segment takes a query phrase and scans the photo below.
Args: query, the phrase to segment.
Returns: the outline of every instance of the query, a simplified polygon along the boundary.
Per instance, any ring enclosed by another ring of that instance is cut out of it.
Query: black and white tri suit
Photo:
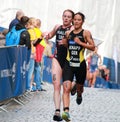
[[[56,44],[57,54],[56,52],[55,57],[58,61],[62,69],[64,66],[64,64],[66,59],[67,53],[67,49],[64,45],[60,45],[58,44],[59,42],[60,41],[65,37],[66,33],[66,31],[70,30],[71,26],[67,27],[68,28],[63,28],[61,24],[60,28],[59,26],[56,32]]]

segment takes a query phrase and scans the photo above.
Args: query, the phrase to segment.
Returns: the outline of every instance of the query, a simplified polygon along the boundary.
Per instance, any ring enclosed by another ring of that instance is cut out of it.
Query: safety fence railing
[[[29,55],[30,57],[27,47],[23,46],[11,46],[9,47],[1,47],[0,50],[0,109],[1,109],[5,111],[8,111],[4,109],[4,105],[8,104],[7,103],[3,101],[8,101],[6,102],[13,100],[22,105],[23,105],[23,103],[20,96],[25,97],[25,95],[27,100],[27,95],[25,94],[26,88],[27,68],[28,67]]]

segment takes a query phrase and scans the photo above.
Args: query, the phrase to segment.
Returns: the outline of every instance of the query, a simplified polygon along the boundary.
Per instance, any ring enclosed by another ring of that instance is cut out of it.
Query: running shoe
[[[61,116],[59,115],[54,115],[53,118],[54,121],[62,121],[63,120]]]
[[[72,96],[76,94],[76,84],[75,84],[72,89],[71,92],[71,94]]]
[[[70,122],[71,121],[70,116],[68,112],[63,112],[62,115],[62,119],[66,121],[66,122]]]
[[[76,102],[79,106],[82,102],[82,95],[78,96],[77,94]]]
[[[38,89],[38,91],[47,91],[45,89],[41,88],[42,89]]]

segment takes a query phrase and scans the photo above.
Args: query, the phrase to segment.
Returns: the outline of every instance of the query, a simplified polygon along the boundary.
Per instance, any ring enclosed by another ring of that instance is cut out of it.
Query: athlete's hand
[[[45,33],[44,35],[44,39],[49,40],[50,38],[50,34],[49,33]]]
[[[81,40],[77,37],[75,37],[74,39],[74,43],[75,42],[80,45],[81,44]]]
[[[63,44],[62,40],[59,40],[58,44],[61,45]]]
[[[61,45],[66,45],[67,43],[67,39],[66,38],[62,38],[64,39],[60,40],[58,44]]]
[[[48,57],[52,59],[53,57],[54,59],[54,55],[53,54],[49,56]]]

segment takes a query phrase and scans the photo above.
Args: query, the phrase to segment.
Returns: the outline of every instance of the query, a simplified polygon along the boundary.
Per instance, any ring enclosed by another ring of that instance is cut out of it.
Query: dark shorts
[[[66,80],[70,80],[72,82],[75,75],[76,78],[76,82],[82,85],[83,85],[86,79],[86,75],[87,71],[86,68],[86,64],[85,59],[82,63],[81,61],[80,67],[72,67],[70,66],[68,61],[66,61],[63,69],[63,82],[68,81]]]

